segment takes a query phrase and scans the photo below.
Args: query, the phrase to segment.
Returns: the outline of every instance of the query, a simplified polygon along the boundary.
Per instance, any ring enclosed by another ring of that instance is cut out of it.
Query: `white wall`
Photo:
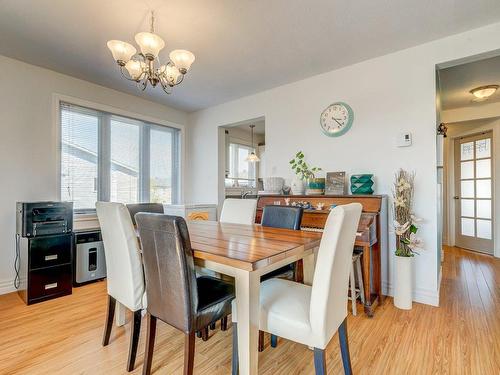
[[[0,129],[1,133],[0,144],[0,174],[3,179],[0,188],[0,294],[12,291],[14,253],[15,217],[15,201],[49,200],[58,198],[57,151],[57,140],[53,107],[53,94],[55,93],[109,106],[119,109],[184,125],[187,121],[186,113],[130,95],[125,94],[93,84],[18,61],[0,56]]]
[[[186,194],[189,201],[217,203],[218,181],[211,176],[217,175],[218,160],[217,127],[247,119],[264,116],[266,121],[266,154],[270,173],[292,178],[288,162],[297,150],[303,150],[309,162],[319,165],[326,171],[346,170],[349,174],[367,172],[375,173],[376,179],[376,193],[390,194],[394,172],[400,167],[415,171],[417,175],[415,213],[426,220],[420,228],[426,249],[415,260],[415,300],[433,304],[438,304],[438,267],[437,250],[436,140],[435,65],[444,62],[500,48],[500,24],[495,24],[343,68],[193,113],[189,117],[190,134],[188,138],[189,160],[188,181],[197,182],[188,184]],[[354,125],[347,134],[339,138],[327,138],[319,129],[320,112],[331,103],[340,100],[345,101],[351,105],[355,113]],[[413,135],[413,147],[395,148],[394,138],[400,131],[411,131]],[[391,294],[392,274],[392,256],[383,267],[384,284]],[[391,251],[395,240],[391,237]]]

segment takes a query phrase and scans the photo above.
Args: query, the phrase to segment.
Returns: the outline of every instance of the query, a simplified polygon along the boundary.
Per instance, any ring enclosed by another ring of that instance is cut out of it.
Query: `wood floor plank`
[[[352,366],[354,374],[402,374],[497,375],[500,365],[500,260],[458,248],[445,248],[440,300],[442,306],[438,308],[415,303],[411,312],[395,309],[390,298],[376,312],[372,320],[362,313],[347,317]],[[91,375],[127,374],[125,369],[131,326],[113,327],[109,346],[102,347],[101,342],[106,310],[106,287],[104,281],[74,289],[73,295],[26,307],[16,293],[0,296],[0,375],[78,374]],[[312,351],[302,345],[281,339],[277,348],[271,348],[266,334],[264,352],[259,354],[259,373],[266,375],[314,374]],[[232,325],[224,332],[217,328],[208,341],[196,340],[195,374],[208,375],[230,374],[231,362]],[[152,372],[163,375],[182,375],[184,335],[163,323],[159,323]],[[326,350],[328,374],[343,374],[338,339],[335,335]],[[131,374],[140,374],[142,369],[145,334],[144,328],[140,337],[136,368]]]

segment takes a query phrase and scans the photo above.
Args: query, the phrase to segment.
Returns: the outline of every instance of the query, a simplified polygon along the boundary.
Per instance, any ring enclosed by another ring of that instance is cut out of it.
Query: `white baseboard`
[[[413,301],[416,302],[438,307],[439,305],[439,289],[436,291],[426,289],[416,288],[413,293]],[[386,282],[382,282],[382,288],[384,295],[390,296],[394,296],[392,285]]]
[[[14,286],[13,280],[2,280],[4,281],[0,281],[0,295],[9,293],[17,291],[16,290],[16,288]]]

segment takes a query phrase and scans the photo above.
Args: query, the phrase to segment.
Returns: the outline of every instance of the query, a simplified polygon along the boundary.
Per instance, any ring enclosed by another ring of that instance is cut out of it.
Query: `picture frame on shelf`
[[[326,174],[326,178],[325,195],[347,195],[347,186],[346,171],[340,171],[338,172],[329,172]]]

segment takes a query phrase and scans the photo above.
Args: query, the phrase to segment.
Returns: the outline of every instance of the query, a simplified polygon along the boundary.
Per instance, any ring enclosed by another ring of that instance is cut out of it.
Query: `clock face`
[[[320,125],[323,132],[327,135],[332,137],[336,137],[342,135],[348,131],[353,123],[354,115],[353,111],[351,107],[345,103],[341,102],[337,102],[332,104],[323,111],[320,118]]]

